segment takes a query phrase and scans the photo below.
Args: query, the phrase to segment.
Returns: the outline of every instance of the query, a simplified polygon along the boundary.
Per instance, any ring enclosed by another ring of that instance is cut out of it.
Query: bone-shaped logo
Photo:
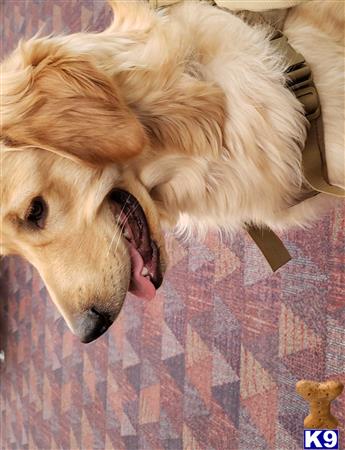
[[[304,427],[310,429],[334,429],[338,426],[338,421],[332,414],[330,409],[332,401],[342,393],[344,386],[341,382],[333,380],[319,383],[319,382],[305,380],[301,380],[296,385],[296,392],[309,403],[310,409],[310,413],[304,420]]]

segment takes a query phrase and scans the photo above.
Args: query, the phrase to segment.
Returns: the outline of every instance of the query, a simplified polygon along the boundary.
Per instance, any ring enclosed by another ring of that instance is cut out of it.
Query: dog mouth
[[[109,194],[109,198],[111,202],[112,209],[123,236],[126,240],[131,262],[131,277],[129,287],[129,292],[141,298],[149,300],[155,297],[156,291],[162,283],[163,279],[160,266],[160,254],[159,249],[156,243],[151,237],[149,226],[144,212],[138,200],[130,193],[124,190],[118,189],[113,189]]]

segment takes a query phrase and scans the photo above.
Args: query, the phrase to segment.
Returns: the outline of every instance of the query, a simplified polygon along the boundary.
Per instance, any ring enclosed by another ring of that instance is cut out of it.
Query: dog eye
[[[47,206],[45,202],[42,197],[37,197],[32,200],[29,208],[25,217],[25,221],[30,224],[33,225],[38,228],[43,229],[45,224],[45,220],[47,215]]]

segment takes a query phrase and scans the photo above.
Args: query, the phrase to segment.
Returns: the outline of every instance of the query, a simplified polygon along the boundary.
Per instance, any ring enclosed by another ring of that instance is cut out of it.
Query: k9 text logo
[[[338,430],[324,430],[304,429],[304,449],[339,449],[339,434]]]

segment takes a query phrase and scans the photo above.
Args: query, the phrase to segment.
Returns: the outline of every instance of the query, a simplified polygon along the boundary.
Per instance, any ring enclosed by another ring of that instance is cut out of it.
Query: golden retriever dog
[[[38,269],[54,302],[72,331],[84,342],[90,342],[105,332],[119,313],[127,291],[148,299],[153,298],[167,267],[162,230],[171,227],[188,234],[192,229],[202,233],[211,228],[231,233],[249,223],[282,231],[294,225],[305,226],[320,215],[329,199],[322,194],[301,203],[304,188],[301,158],[308,126],[301,104],[285,85],[282,57],[272,45],[266,27],[251,26],[235,15],[201,2],[186,2],[155,12],[144,2],[112,2],[114,20],[107,30],[100,33],[80,33],[64,36],[36,37],[20,44],[1,65],[1,254],[21,254]],[[311,66],[322,104],[328,169],[331,183],[342,186],[344,179],[344,13],[342,2],[314,1],[291,9],[285,22],[284,34]]]

